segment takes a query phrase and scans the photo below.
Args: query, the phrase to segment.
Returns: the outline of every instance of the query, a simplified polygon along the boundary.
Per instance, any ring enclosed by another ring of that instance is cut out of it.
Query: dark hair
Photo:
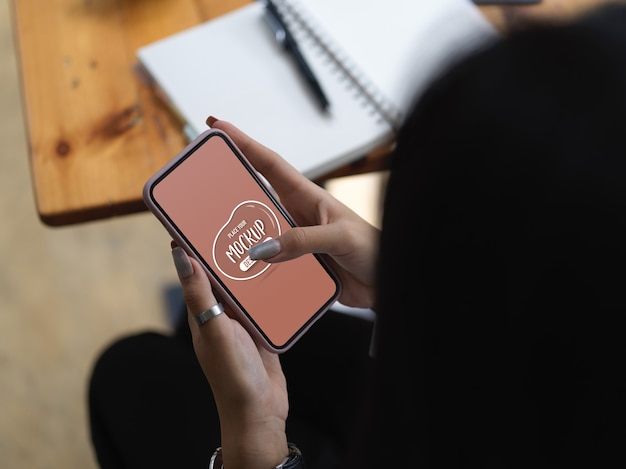
[[[624,462],[626,387],[624,364],[626,342],[620,319],[626,311],[626,7],[605,7],[573,24],[539,26],[516,33],[463,61],[437,80],[419,100],[402,129],[392,161],[384,208],[378,283],[377,368],[370,405],[371,418],[364,427],[359,467],[535,467],[600,462],[617,455]]]

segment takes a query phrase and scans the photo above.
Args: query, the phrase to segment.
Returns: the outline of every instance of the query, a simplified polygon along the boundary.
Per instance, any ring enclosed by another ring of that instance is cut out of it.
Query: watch
[[[304,469],[305,466],[301,451],[292,443],[288,443],[289,455],[278,465],[272,469]],[[222,459],[222,450],[219,446],[212,455],[209,464],[208,469],[224,469]]]

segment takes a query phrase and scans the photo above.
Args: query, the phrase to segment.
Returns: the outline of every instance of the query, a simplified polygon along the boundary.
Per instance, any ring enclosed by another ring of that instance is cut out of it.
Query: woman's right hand
[[[308,253],[324,254],[342,283],[342,292],[339,301],[346,306],[369,308],[374,306],[374,284],[380,231],[334,197],[327,191],[308,179],[275,152],[262,145],[228,122],[209,117],[206,124],[228,134],[256,169],[270,184],[298,226],[276,238],[253,247],[249,253],[251,257],[273,263],[286,261]]]

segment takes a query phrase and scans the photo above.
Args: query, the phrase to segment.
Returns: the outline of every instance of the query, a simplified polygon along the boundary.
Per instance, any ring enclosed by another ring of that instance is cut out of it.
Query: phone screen
[[[249,248],[268,239],[273,238],[292,228],[292,224],[250,167],[246,165],[232,142],[219,133],[207,133],[202,140],[151,183],[149,197],[166,218],[169,224],[222,286],[227,293],[273,348],[278,349],[288,346],[292,340],[311,325],[337,298],[340,285],[317,256],[310,254],[285,262],[273,264],[251,260],[248,255]]]

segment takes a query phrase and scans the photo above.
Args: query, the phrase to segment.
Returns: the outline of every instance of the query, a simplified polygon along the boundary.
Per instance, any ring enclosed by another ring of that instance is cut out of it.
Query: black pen
[[[299,49],[298,45],[282,17],[281,14],[272,0],[265,0],[266,13],[265,17],[274,34],[276,40],[287,52],[291,54],[304,78],[311,87],[323,111],[328,111],[330,104],[313,72]]]

